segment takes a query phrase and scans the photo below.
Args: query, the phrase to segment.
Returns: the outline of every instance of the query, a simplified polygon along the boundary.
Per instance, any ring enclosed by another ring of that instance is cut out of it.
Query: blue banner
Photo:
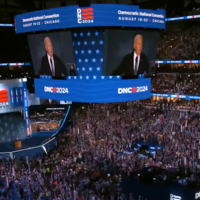
[[[29,119],[28,106],[28,102],[27,87],[26,82],[27,81],[23,80],[23,90],[24,104],[24,115],[26,124],[27,136],[27,137],[31,135],[30,124]]]
[[[181,99],[194,100],[200,100],[200,96],[185,95],[171,94],[165,94],[153,93],[150,95],[158,97],[164,97],[177,98]]]
[[[30,66],[30,63],[0,63],[0,66]]]
[[[166,21],[177,21],[182,20],[193,19],[200,18],[200,15],[190,15],[192,16],[188,16],[176,17],[170,18],[166,18]]]
[[[157,64],[189,64],[200,63],[200,60],[170,60],[158,61],[158,60],[154,62]]]
[[[23,105],[23,88],[21,87],[19,88],[20,92],[20,105]]]
[[[79,8],[78,5],[50,9],[32,12],[20,14],[15,16],[15,27],[16,33],[22,33],[27,32],[47,30],[68,28],[83,27],[120,26],[131,27],[153,28],[166,29],[165,10],[161,9],[154,10],[144,9],[140,9],[139,6],[128,5],[112,4],[93,4],[87,8]]]
[[[0,22],[0,27],[14,27],[14,24],[1,23]]]
[[[151,98],[151,78],[142,78],[144,79],[122,80],[74,80],[59,80],[39,79],[35,79],[35,93],[37,97],[45,99],[62,100],[75,102],[96,103],[120,102],[137,100]]]
[[[12,106],[15,106],[14,91],[13,88],[10,88],[10,91],[11,103]]]
[[[16,105],[19,106],[20,105],[19,98],[19,93],[18,88],[14,88],[15,96],[16,101]]]

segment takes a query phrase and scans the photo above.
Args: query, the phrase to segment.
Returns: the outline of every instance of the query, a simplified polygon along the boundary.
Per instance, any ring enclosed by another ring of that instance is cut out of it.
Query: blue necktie
[[[137,75],[138,67],[138,55],[135,60],[134,74],[135,75]]]

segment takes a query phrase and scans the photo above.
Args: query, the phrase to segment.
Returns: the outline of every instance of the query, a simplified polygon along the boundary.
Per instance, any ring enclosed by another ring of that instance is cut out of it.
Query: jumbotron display
[[[142,99],[146,99],[151,97],[151,78],[143,78],[135,80],[114,80],[113,76],[111,80],[82,80],[78,81],[74,80],[59,80],[39,79],[35,79],[35,92],[37,97],[49,99],[59,100],[63,100],[75,102],[94,103],[100,103],[117,102],[130,101]]]
[[[122,5],[102,4],[93,4],[88,8],[80,8],[76,5],[77,6],[70,6],[51,9],[32,12],[22,14],[15,16],[15,27],[16,33],[22,33],[27,32],[47,30],[67,28],[82,27],[91,27],[114,26],[137,27],[155,28],[160,29],[165,29],[166,24],[165,19],[165,10],[160,9],[154,10],[144,9],[140,9],[139,6]]]

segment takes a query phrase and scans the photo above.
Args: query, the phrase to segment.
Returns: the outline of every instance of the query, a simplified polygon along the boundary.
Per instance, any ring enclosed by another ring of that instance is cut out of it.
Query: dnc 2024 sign
[[[76,102],[95,103],[121,102],[126,101],[132,101],[137,100],[146,99],[151,97],[151,78],[141,78],[143,79],[125,80],[104,80],[106,81],[98,80],[90,80],[92,81],[86,80],[59,80],[39,79],[35,79],[35,93],[37,97],[45,99],[61,100],[68,101]]]
[[[80,8],[76,5],[77,6],[69,6],[38,11],[20,14],[15,16],[15,27],[16,33],[20,33],[37,31],[59,29],[65,28],[88,27],[92,27],[115,26],[136,27],[164,29],[166,28],[165,14],[165,10],[161,9],[154,10],[144,9],[140,9],[139,6],[128,5],[112,4],[93,4],[87,8]]]

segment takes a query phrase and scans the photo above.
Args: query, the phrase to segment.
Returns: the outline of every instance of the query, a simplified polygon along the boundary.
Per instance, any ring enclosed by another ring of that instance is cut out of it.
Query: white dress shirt
[[[137,71],[138,71],[140,62],[140,56],[141,55],[137,55],[134,50],[133,59],[133,70],[135,73],[135,69],[136,65],[135,67],[136,62],[135,64],[136,58],[138,56],[138,67]]]
[[[49,65],[53,76],[53,72],[55,72],[55,68],[54,61],[53,57],[50,57],[49,54],[47,54]],[[50,58],[51,60],[52,58],[52,66],[51,63]]]

